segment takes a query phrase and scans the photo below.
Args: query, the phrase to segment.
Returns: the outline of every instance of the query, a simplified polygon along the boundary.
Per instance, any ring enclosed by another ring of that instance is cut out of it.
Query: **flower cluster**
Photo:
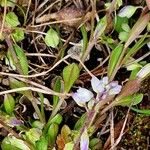
[[[93,91],[97,93],[97,97],[96,99],[97,101],[101,99],[105,99],[108,95],[114,95],[118,94],[121,90],[122,86],[117,84],[119,83],[116,81],[109,82],[108,79],[108,77],[103,77],[100,81],[97,77],[93,76],[91,80],[91,84]],[[85,106],[85,103],[90,101],[93,97],[94,99],[94,94],[90,91],[87,89],[79,87],[80,88],[76,91],[78,92],[73,93],[73,95],[72,96],[75,101],[78,105],[82,107]]]

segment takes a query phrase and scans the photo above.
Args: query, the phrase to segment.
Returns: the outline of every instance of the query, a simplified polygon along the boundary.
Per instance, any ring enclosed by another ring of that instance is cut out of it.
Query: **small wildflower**
[[[108,83],[108,79],[109,78],[105,77],[101,80],[100,81],[97,77],[93,76],[91,80],[91,84],[93,89],[96,93],[101,93],[105,91],[105,87]]]
[[[120,93],[120,92],[122,88],[122,87],[120,84],[119,86],[117,81],[113,81],[109,83],[108,78],[107,76],[102,78],[100,81],[97,77],[93,76],[91,80],[91,85],[93,89],[97,94],[98,95],[96,99],[97,100],[99,101],[99,99],[104,99],[108,96],[106,95],[115,95],[119,93]],[[90,101],[94,96],[92,92],[84,88],[81,88],[81,87],[76,91],[78,92],[73,93],[73,95],[72,96],[75,101],[79,106],[83,107],[85,104],[85,103]],[[90,109],[92,107],[91,105],[90,107],[91,103],[89,103]]]
[[[110,86],[109,95],[115,95],[119,93],[120,93],[120,92],[122,88],[122,86],[117,84],[119,83],[117,81],[113,81],[109,84]]]
[[[91,84],[94,91],[98,94],[99,94],[99,98],[100,97],[103,99],[105,99],[107,95],[113,95],[118,94],[121,90],[122,86],[120,84],[119,86],[117,81],[113,81],[109,83],[108,81],[108,77],[103,77],[100,81],[97,77],[93,76],[91,80]]]
[[[11,118],[9,121],[9,125],[13,127],[16,126],[22,125],[24,123],[22,121],[17,119],[18,118]]]
[[[94,96],[92,92],[84,88],[78,87],[80,88],[76,91],[78,92],[73,93],[73,95],[72,96],[75,101],[79,106],[83,107],[84,106],[86,102],[90,101]]]
[[[88,150],[89,144],[89,137],[87,131],[87,129],[85,129],[81,136],[80,146],[80,150]]]

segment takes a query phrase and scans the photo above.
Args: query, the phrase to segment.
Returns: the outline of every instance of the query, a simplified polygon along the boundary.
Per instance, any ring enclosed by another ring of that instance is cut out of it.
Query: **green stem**
[[[52,111],[52,113],[48,121],[50,121],[57,113],[60,109],[61,105],[63,104],[64,98],[60,98],[56,106]]]
[[[28,99],[31,101],[31,102],[35,110],[35,111],[37,114],[39,118],[42,123],[45,123],[44,119],[37,104],[35,98],[32,96],[33,97]]]
[[[82,58],[86,50],[88,43],[87,31],[86,30],[85,25],[82,25],[81,27],[81,31],[83,38],[83,47],[81,53],[82,51],[82,57],[80,58]]]

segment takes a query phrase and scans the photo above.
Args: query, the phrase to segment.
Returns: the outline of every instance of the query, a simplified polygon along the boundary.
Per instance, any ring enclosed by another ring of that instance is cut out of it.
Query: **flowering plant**
[[[104,100],[107,96],[111,95],[115,95],[119,93],[121,91],[122,87],[122,86],[118,84],[118,81],[113,81],[109,82],[107,76],[102,78],[100,81],[97,77],[93,76],[92,75],[91,84],[93,91],[97,93],[96,99],[95,99],[97,103],[100,100]],[[80,106],[85,106],[86,102],[88,102],[93,99],[94,99],[94,94],[89,90],[85,88],[79,87],[80,88],[76,91],[78,92],[73,93],[72,96],[76,103]]]

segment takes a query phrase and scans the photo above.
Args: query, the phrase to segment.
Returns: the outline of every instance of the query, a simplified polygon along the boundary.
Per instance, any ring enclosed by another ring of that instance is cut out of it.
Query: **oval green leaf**
[[[54,29],[50,28],[46,34],[45,38],[45,42],[47,46],[52,46],[50,47],[56,48],[59,43],[59,38],[58,34]]]
[[[21,66],[22,71],[24,75],[28,75],[28,61],[24,52],[22,48],[21,48],[16,44],[13,45],[13,46],[15,50],[19,61]]]
[[[37,150],[47,150],[48,148],[48,141],[45,137],[41,137],[39,141],[37,141],[36,146]]]
[[[14,12],[10,12],[6,14],[5,22],[8,27],[15,27],[19,25],[20,23],[18,19],[18,18]]]
[[[14,32],[12,34],[13,37],[16,42],[22,41],[24,38],[24,31],[22,29],[18,28],[16,28]]]
[[[58,132],[59,128],[58,124],[52,123],[54,124],[51,124],[48,130],[47,136],[48,136],[49,143],[52,147],[55,143]]]
[[[108,76],[110,77],[112,74],[114,70],[116,65],[118,62],[120,56],[123,49],[123,44],[119,44],[112,52],[109,60],[108,69]]]
[[[5,94],[4,99],[4,107],[7,114],[11,115],[14,110],[15,105],[15,101],[13,97],[9,94]]]
[[[139,104],[142,100],[143,98],[143,94],[137,94],[133,95],[127,96],[115,102],[116,104],[114,105],[119,106],[126,106],[131,107],[129,106],[133,105],[131,106]]]
[[[64,85],[64,90],[67,92],[69,92],[72,86],[79,76],[79,72],[80,72],[78,65],[74,63],[73,63],[69,65],[63,69],[63,73]]]
[[[5,138],[2,142],[1,146],[2,150],[12,150],[10,149],[17,150],[30,150],[30,148],[26,145],[24,141],[16,138],[12,136],[9,136]]]

